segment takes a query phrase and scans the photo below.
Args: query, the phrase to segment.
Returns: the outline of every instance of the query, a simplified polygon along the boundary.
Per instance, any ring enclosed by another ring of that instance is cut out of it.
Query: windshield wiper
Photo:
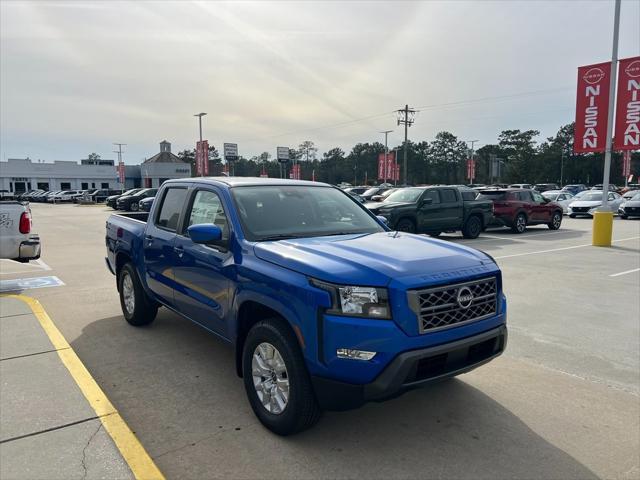
[[[269,241],[280,240],[289,239],[300,238],[304,238],[306,237],[302,235],[288,234],[278,234],[274,235],[266,236],[260,238],[258,241]]]
[[[317,235],[320,236],[329,236],[348,235],[367,235],[372,233],[370,232],[355,231],[351,231],[349,232],[337,232],[322,234]]]

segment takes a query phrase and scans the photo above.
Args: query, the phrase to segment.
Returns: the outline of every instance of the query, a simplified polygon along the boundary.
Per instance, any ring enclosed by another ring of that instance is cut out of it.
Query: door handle
[[[152,244],[154,240],[154,237],[150,235],[145,235],[145,240],[148,246]]]
[[[179,258],[183,258],[182,257],[184,253],[184,248],[182,247],[174,247],[174,251],[178,256]]]

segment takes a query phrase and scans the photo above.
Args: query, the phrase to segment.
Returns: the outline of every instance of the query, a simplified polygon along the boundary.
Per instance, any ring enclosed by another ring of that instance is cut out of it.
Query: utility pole
[[[398,119],[397,120],[398,125],[404,124],[404,132],[403,155],[404,183],[406,185],[408,185],[407,176],[408,175],[407,170],[408,166],[407,157],[408,127],[414,123],[414,119],[416,111],[410,108],[406,104],[404,109],[397,110]]]
[[[206,112],[202,112],[197,114],[193,116],[198,117],[199,121],[199,137],[201,143],[203,139],[202,134],[202,116],[204,116],[208,114]],[[207,157],[202,160],[208,162],[208,152],[206,152],[206,156]],[[202,168],[201,171],[201,176],[204,176],[204,168]],[[197,156],[197,151],[196,154]]]
[[[394,131],[392,130],[389,130],[385,131],[379,132],[384,134],[385,136],[385,161],[383,169],[384,183],[386,183],[387,179],[388,157],[388,134]]]

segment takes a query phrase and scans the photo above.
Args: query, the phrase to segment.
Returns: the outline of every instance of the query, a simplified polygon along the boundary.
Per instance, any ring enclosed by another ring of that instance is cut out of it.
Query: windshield
[[[583,201],[602,201],[602,194],[603,193],[600,192],[596,193],[590,193],[580,196],[580,200]]]
[[[373,233],[384,231],[383,227],[357,203],[338,189],[327,187],[289,186],[252,186],[232,188],[232,194],[238,209],[244,233],[248,240],[255,241],[322,236],[327,235]]]
[[[361,194],[364,196],[368,196],[375,195],[379,190],[378,186],[367,190],[363,193]]]
[[[549,193],[545,192],[541,194],[544,195],[542,196],[550,200],[554,201],[558,198],[559,194],[557,193]]]
[[[636,201],[640,201],[640,193],[639,193],[635,195],[629,200]]]
[[[424,190],[420,188],[409,188],[405,189],[399,190],[391,194],[386,198],[385,202],[400,202],[415,203],[418,199]]]

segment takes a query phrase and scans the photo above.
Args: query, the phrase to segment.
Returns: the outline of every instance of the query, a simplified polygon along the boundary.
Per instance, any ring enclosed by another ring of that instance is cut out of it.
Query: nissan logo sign
[[[458,290],[457,299],[456,299],[458,304],[461,308],[466,309],[470,307],[474,298],[474,296],[470,288],[466,287],[462,287]]]
[[[587,83],[592,85],[600,82],[604,78],[605,74],[602,69],[595,67],[597,68],[592,68],[587,71],[583,77],[583,80]]]

